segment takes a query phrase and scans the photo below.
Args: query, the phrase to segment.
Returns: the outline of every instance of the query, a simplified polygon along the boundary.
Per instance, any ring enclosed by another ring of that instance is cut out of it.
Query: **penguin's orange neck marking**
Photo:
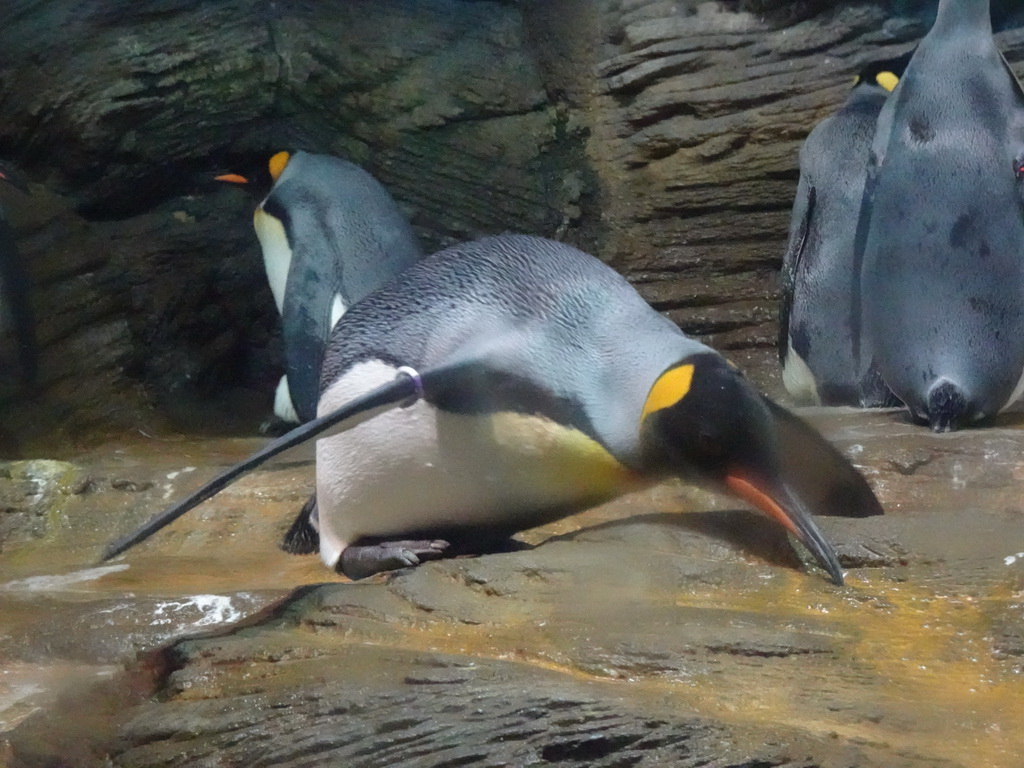
[[[271,177],[276,182],[287,165],[290,159],[290,154],[285,151],[274,154],[270,159],[268,165]]]
[[[694,372],[694,367],[692,363],[675,367],[661,374],[651,389],[644,406],[641,417],[643,419],[653,412],[673,406],[689,393]]]
[[[893,91],[900,79],[892,72],[885,71],[877,74],[875,78],[877,84],[889,92]]]

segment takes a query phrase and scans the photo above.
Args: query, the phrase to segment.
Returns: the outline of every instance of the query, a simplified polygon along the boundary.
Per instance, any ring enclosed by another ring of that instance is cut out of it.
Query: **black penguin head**
[[[249,169],[244,169],[245,173],[231,172],[218,175],[213,178],[217,181],[245,185],[251,184],[261,189],[269,189],[280,177],[291,158],[291,154],[286,151],[280,151],[271,156],[265,166],[261,163]]]
[[[856,76],[854,82],[854,86],[867,84],[879,86],[890,92],[894,90],[911,59],[914,51],[910,51],[898,57],[871,62],[864,66]]]
[[[839,585],[843,581],[836,555],[815,524],[806,503],[784,476],[778,429],[772,410],[738,370],[717,354],[707,352],[689,356],[662,373],[650,389],[641,417],[641,442],[645,463],[649,471],[679,476],[690,481],[697,480],[742,499],[774,519],[799,538]]]
[[[777,474],[777,468],[771,464],[775,453],[770,442],[774,437],[770,414],[762,405],[760,397],[750,386],[740,372],[715,353],[700,353],[686,358],[662,374],[651,388],[643,410],[642,425],[644,444],[652,460],[663,463],[677,475],[681,469],[691,469],[702,478],[723,481],[734,466],[745,465],[748,471],[763,476]]]

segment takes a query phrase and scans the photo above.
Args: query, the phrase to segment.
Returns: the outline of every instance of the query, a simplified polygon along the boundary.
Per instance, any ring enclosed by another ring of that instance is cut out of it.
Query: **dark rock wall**
[[[33,198],[0,189],[0,201],[10,210],[32,278],[44,354],[40,398],[6,403],[3,425],[16,436],[142,423],[170,414],[180,423],[224,427],[235,413],[247,430],[266,412],[280,368],[277,322],[249,219],[261,190],[219,189],[211,175],[259,166],[276,150],[298,148],[342,155],[366,166],[393,191],[428,248],[482,234],[513,230],[563,238],[600,255],[626,274],[649,300],[684,327],[744,360],[768,361],[776,332],[776,277],[797,177],[798,146],[811,127],[842,101],[851,76],[867,58],[903,52],[927,29],[920,3],[904,9],[871,4],[728,2],[683,3],[658,0],[355,0],[333,3],[292,0],[143,0],[128,6],[114,0],[6,0],[0,10],[0,156],[20,166],[36,184]],[[1012,63],[1024,59],[1024,32],[1003,32],[1000,41]]]

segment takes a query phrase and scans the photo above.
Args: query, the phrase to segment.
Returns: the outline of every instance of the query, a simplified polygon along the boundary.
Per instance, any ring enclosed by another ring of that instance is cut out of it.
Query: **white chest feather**
[[[288,276],[292,258],[292,254],[283,225],[278,219],[257,208],[254,214],[254,227],[261,246],[268,280],[279,314],[283,314],[283,308]]]
[[[430,527],[472,528],[494,526],[521,529],[537,511],[564,508],[566,514],[614,497],[642,483],[589,436],[539,417],[507,412],[483,415],[457,415],[440,412],[422,400],[408,408],[389,411],[342,434],[317,442],[317,488],[322,558],[332,568],[344,548],[363,536],[396,536]],[[320,415],[394,377],[394,367],[378,362],[360,363],[327,390],[320,404]]]
[[[783,382],[786,389],[793,397],[802,403],[811,402],[820,405],[820,398],[818,394],[814,375],[806,363],[795,351],[790,342],[787,353],[785,365],[783,371]]]
[[[346,310],[343,300],[340,294],[336,293],[332,303],[330,325],[331,331],[336,326]]]

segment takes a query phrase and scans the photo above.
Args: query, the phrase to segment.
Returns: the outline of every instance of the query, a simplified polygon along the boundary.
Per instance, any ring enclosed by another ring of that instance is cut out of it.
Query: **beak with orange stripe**
[[[273,155],[269,160],[267,166],[271,182],[276,183],[282,173],[290,160],[290,153],[282,151]],[[252,183],[253,179],[241,174],[232,172],[215,176],[214,180],[230,183],[245,185]]]
[[[709,484],[751,504],[798,537],[838,585],[843,583],[842,572],[835,553],[813,520],[812,513],[821,513],[801,495],[798,482],[789,482],[785,472],[776,413],[736,369],[716,354],[702,353],[688,357],[659,376],[649,393],[641,417],[641,443],[647,470]],[[825,443],[825,450],[836,452],[819,436],[809,428],[798,438]]]

